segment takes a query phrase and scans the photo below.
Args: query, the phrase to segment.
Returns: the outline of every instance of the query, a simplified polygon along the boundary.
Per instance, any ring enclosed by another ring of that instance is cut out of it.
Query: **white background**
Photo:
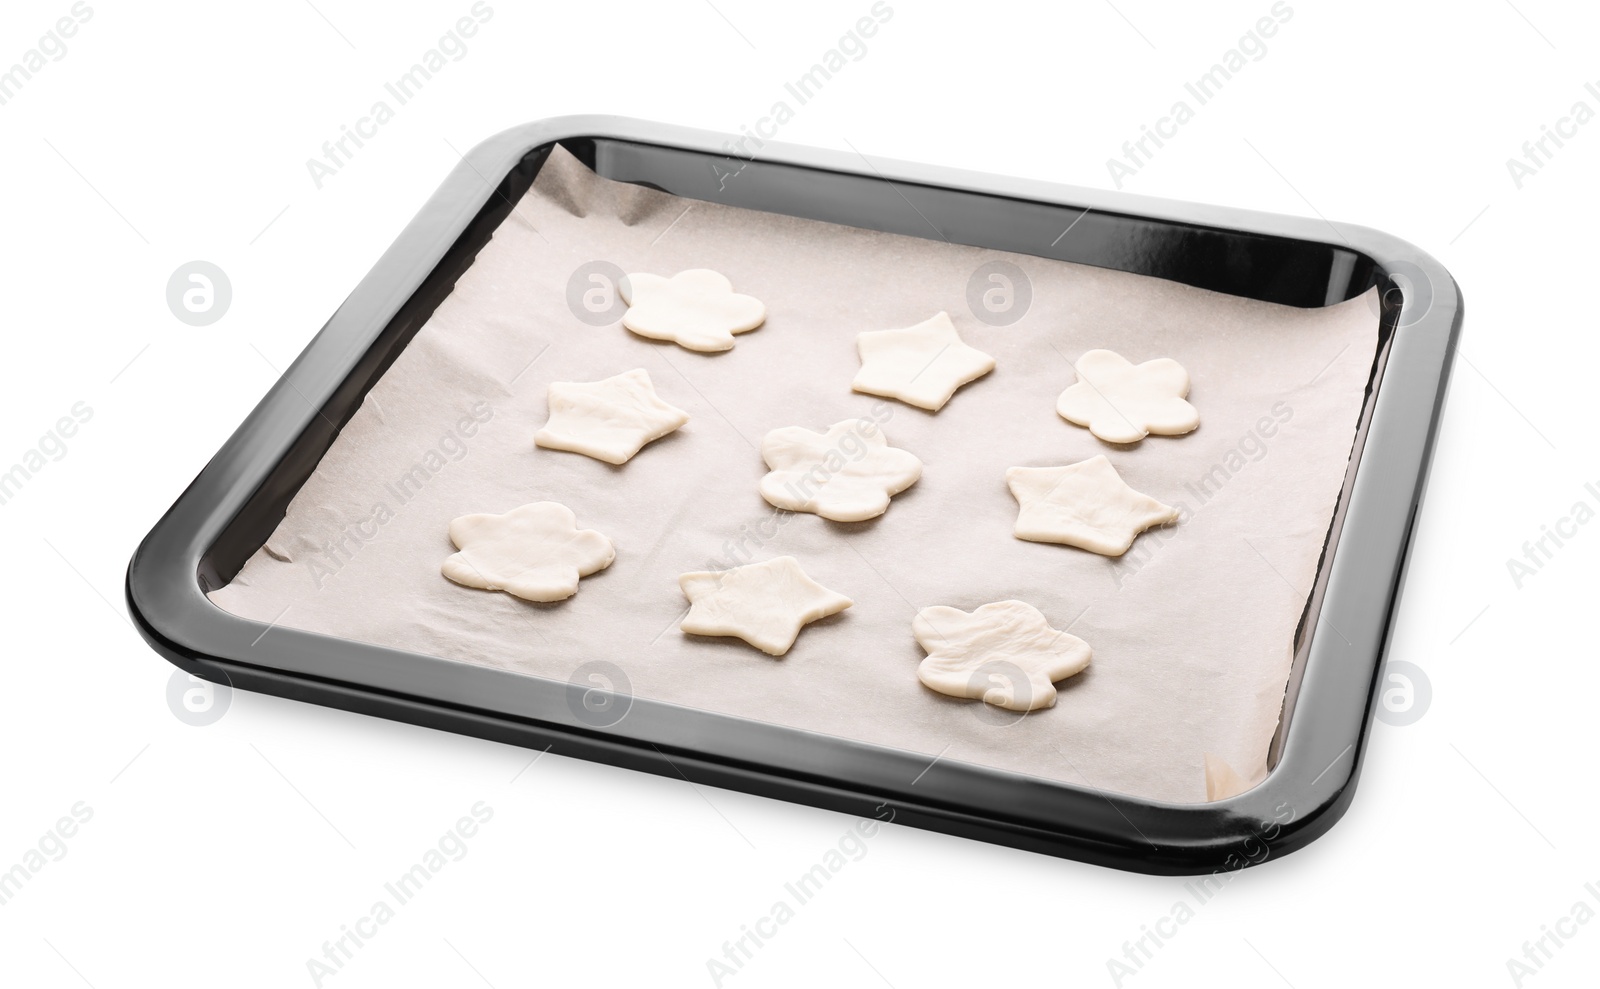
[[[246,693],[211,727],[185,725],[165,701],[171,667],[143,645],[123,614],[122,573],[135,546],[470,146],[509,125],[567,113],[615,113],[729,132],[754,121],[870,8],[868,0],[769,5],[743,0],[493,7],[490,23],[340,172],[316,190],[304,166],[471,7],[469,0],[383,4],[370,0],[291,0],[254,13],[241,4],[170,3],[143,10],[92,0],[93,18],[0,112],[0,281],[5,295],[0,460],[8,468],[80,400],[94,417],[0,513],[5,645],[0,673],[0,870],[18,862],[80,800],[92,817],[0,913],[0,985],[311,986],[306,966],[479,800],[495,814],[454,861],[324,985],[713,985],[707,965],[852,827],[849,817],[548,755],[527,769],[528,751]],[[1469,313],[1391,654],[1427,671],[1433,702],[1415,725],[1375,727],[1358,794],[1346,818],[1309,849],[1237,876],[1125,986],[1402,984],[1511,985],[1506,961],[1571,910],[1600,871],[1593,845],[1594,580],[1600,525],[1587,526],[1519,589],[1505,564],[1600,481],[1592,440],[1597,343],[1592,305],[1600,122],[1589,124],[1518,190],[1505,163],[1600,83],[1595,7],[1541,0],[1414,4],[1292,1],[1293,19],[1127,186],[1130,191],[1357,222],[1397,234],[1439,257],[1463,287]],[[1105,163],[1270,10],[1270,2],[981,4],[936,11],[893,0],[894,17],[781,133],[786,141],[1076,184],[1111,186]],[[1106,963],[1183,897],[1182,880],[1138,876],[891,826],[724,985],[1114,985]],[[177,265],[200,257],[229,273],[235,298],[221,322],[193,329],[167,311],[164,286]],[[0,11],[0,69],[24,53],[71,7],[69,0],[9,0]],[[1600,923],[1588,923],[1523,985],[1587,985],[1600,964]]]

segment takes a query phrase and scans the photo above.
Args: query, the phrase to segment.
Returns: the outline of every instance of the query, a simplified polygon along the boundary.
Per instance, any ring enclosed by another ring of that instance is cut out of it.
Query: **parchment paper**
[[[623,669],[635,695],[1147,798],[1204,801],[1203,754],[1215,753],[1251,782],[1263,778],[1290,666],[1292,644],[1345,471],[1378,334],[1371,298],[1308,311],[1215,294],[1164,280],[715,205],[601,179],[558,148],[525,198],[337,439],[268,542],[212,600],[233,614],[322,633],[563,680],[587,660],[606,659]],[[1061,685],[1057,706],[1017,719],[981,703],[934,694],[914,676],[922,655],[909,630],[915,609],[940,603],[966,609],[1010,597],[1027,601],[1093,646],[1092,666]],[[847,524],[776,512],[759,497],[759,441],[769,429],[876,415],[891,443],[924,459],[925,475],[874,522]],[[540,605],[454,585],[440,575],[452,517],[558,500],[616,543],[617,560],[562,604]],[[729,352],[707,356],[576,319],[566,297],[573,271],[595,259],[658,274],[709,266],[766,303],[770,318]],[[1132,487],[1183,509],[1179,523],[1144,534],[1123,559],[1015,539],[1006,467],[1069,464],[1105,452]],[[684,636],[679,573],[793,554],[816,580],[855,599],[854,608],[806,628],[788,656],[775,660],[738,641]],[[1187,367],[1203,425],[1190,435],[1113,448],[1055,415],[1055,397],[1075,379],[1070,360],[1101,346],[1137,362],[1167,355]],[[592,380],[645,367],[662,396],[694,417],[621,467],[534,446],[550,382]],[[967,342],[997,357],[997,370],[962,389],[939,414],[852,392],[858,331],[909,326],[947,309]],[[1032,281],[1032,306],[1012,326],[986,326],[966,308],[968,277],[996,258],[1019,265]]]

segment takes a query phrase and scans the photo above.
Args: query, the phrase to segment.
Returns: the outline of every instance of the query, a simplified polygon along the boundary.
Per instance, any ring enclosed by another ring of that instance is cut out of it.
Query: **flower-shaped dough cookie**
[[[441,573],[450,580],[466,586],[490,590],[502,590],[527,601],[550,602],[566,599],[576,592],[580,578],[608,567],[616,556],[611,541],[595,530],[577,530],[575,514],[567,507],[552,501],[524,505],[503,515],[475,514],[458,517],[450,523],[449,536],[459,551],[445,560]]]
[[[753,297],[733,292],[731,281],[718,272],[708,269],[689,269],[669,278],[647,273],[633,273],[626,276],[619,287],[620,294],[629,307],[623,318],[623,325],[633,333],[652,339],[672,341],[687,349],[702,352],[719,352],[733,349],[734,335],[755,329],[765,321],[765,305]]]
[[[803,625],[851,607],[854,601],[825,587],[808,577],[793,557],[783,556],[764,562],[737,567],[722,572],[694,572],[681,575],[678,582],[692,607],[679,625],[683,632],[700,635],[737,637],[773,656],[783,656],[792,646]]]
[[[921,476],[923,463],[909,452],[889,446],[881,430],[871,420],[842,420],[821,434],[802,427],[782,427],[766,434],[760,451],[770,471],[760,482],[759,491],[769,503],[784,510],[813,513],[838,522],[855,522],[874,518],[886,512],[892,496],[913,485]]]
[[[1075,363],[1078,380],[1058,396],[1057,413],[1069,422],[1088,427],[1095,436],[1110,443],[1134,443],[1153,433],[1159,435],[1181,435],[1196,429],[1200,421],[1198,412],[1186,399],[1190,384],[1187,371],[1176,361],[1165,357],[1134,365],[1111,350],[1096,350],[1085,352]]]
[[[962,342],[946,311],[909,328],[862,332],[856,338],[862,365],[851,385],[854,391],[893,398],[930,411],[940,410],[962,385],[989,373],[996,365],[993,357]]]
[[[950,696],[977,699],[1014,711],[1029,711],[1054,706],[1058,694],[1053,684],[1083,671],[1091,660],[1091,648],[1082,639],[1051,627],[1044,615],[1031,605],[1014,599],[984,605],[969,613],[945,605],[921,609],[913,620],[913,635],[928,654],[918,667],[918,677],[927,687]]]
[[[598,381],[581,383],[555,382],[548,389],[549,421],[535,436],[535,444],[545,448],[577,452],[618,466],[632,458],[644,445],[672,432],[690,420],[687,413],[663,401],[656,393],[646,370],[636,369]]]
[[[1107,556],[1120,556],[1127,551],[1136,536],[1149,527],[1178,519],[1178,511],[1128,487],[1105,456],[1101,455],[1067,466],[1036,468],[1011,467],[1006,473],[1008,486],[1021,507],[1014,529],[1015,536],[1023,540],[1067,544]]]

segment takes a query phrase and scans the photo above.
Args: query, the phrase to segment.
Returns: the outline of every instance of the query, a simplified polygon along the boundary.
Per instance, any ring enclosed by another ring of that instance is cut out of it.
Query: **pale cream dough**
[[[1249,790],[1253,787],[1227,763],[1216,756],[1206,752],[1204,756],[1205,785],[1207,801],[1216,801],[1226,799]]]
[[[1008,486],[1020,505],[1014,529],[1015,537],[1026,540],[1070,545],[1107,556],[1122,556],[1138,534],[1149,527],[1177,520],[1179,511],[1129,487],[1104,455],[1066,466],[1036,468],[1012,467],[1006,473]]]
[[[929,688],[951,696],[976,699],[1013,711],[1030,711],[1054,706],[1058,697],[1054,683],[1076,675],[1088,666],[1092,653],[1086,641],[1050,626],[1045,616],[1032,605],[1015,599],[984,604],[970,613],[952,607],[938,606],[921,609],[913,620],[913,634],[927,655],[917,669],[918,678]]]
[[[813,581],[793,557],[785,556],[718,572],[693,572],[680,575],[679,582],[691,608],[680,624],[681,630],[690,634],[737,637],[773,656],[783,656],[793,645],[803,625],[850,608],[854,601]]]
[[[1134,443],[1153,433],[1159,435],[1182,435],[1199,427],[1199,413],[1186,399],[1190,385],[1188,373],[1178,362],[1164,357],[1135,365],[1110,350],[1092,350],[1083,354],[1074,365],[1079,380],[1062,392],[1057,401],[1057,413],[1069,422],[1088,427],[1095,436],[1110,443]]]
[[[619,293],[629,307],[623,318],[623,325],[633,333],[651,339],[671,341],[687,349],[700,352],[718,352],[730,350],[735,344],[734,335],[755,329],[765,321],[766,311],[764,304],[752,296],[735,293],[730,280],[718,272],[708,269],[688,269],[669,278],[649,273],[631,273],[619,284]]]
[[[795,426],[774,429],[764,437],[760,452],[769,469],[759,484],[760,493],[772,506],[792,511],[813,513],[841,523],[863,521],[884,514],[892,496],[913,485],[922,475],[923,463],[911,453],[891,446],[875,422],[864,419],[840,421],[821,433]]]
[[[619,466],[632,458],[643,446],[678,429],[690,419],[687,413],[663,401],[655,391],[647,371],[635,369],[595,382],[553,382],[548,388],[549,421],[535,436],[536,446],[579,453]]]
[[[853,391],[893,398],[930,411],[940,410],[961,386],[989,373],[996,365],[993,357],[963,342],[946,312],[941,311],[929,319],[908,328],[863,332],[856,337],[861,366],[852,384]]]
[[[578,530],[573,511],[556,502],[540,502],[522,506],[502,515],[475,514],[458,517],[449,524],[449,536],[459,551],[445,560],[441,573],[453,582],[470,587],[504,591],[530,602],[554,602],[570,597],[577,591],[580,578],[608,567],[616,557],[613,544],[596,530]]]

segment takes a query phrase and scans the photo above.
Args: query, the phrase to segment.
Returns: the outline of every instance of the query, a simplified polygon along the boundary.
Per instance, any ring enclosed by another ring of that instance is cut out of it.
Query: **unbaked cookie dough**
[[[821,433],[797,426],[778,428],[765,435],[760,452],[770,471],[759,483],[760,494],[773,506],[790,511],[813,513],[838,522],[856,522],[874,518],[886,512],[892,496],[912,486],[922,475],[923,463],[910,452],[889,446],[886,438],[873,420],[842,420]]]
[[[962,342],[947,312],[942,311],[931,318],[909,328],[862,332],[856,339],[862,365],[851,385],[854,391],[896,399],[930,411],[938,411],[947,403],[959,387],[989,373],[996,365],[993,357]]]
[[[552,602],[566,599],[576,593],[580,578],[608,567],[616,557],[613,544],[596,530],[578,530],[573,511],[556,502],[540,502],[522,506],[502,515],[475,514],[458,517],[449,524],[449,536],[459,551],[445,560],[441,571],[446,578],[465,586],[489,590],[502,590],[530,602]]]
[[[945,605],[921,609],[913,620],[913,634],[927,655],[917,669],[918,677],[927,687],[950,696],[977,699],[1014,711],[1030,711],[1054,706],[1058,695],[1053,683],[1080,673],[1091,662],[1091,648],[1082,639],[1051,627],[1043,614],[1030,604],[1015,599],[985,604],[970,613]]]
[[[1095,436],[1109,443],[1135,443],[1149,434],[1180,435],[1196,429],[1200,421],[1198,411],[1186,399],[1190,385],[1188,373],[1175,359],[1161,358],[1135,365],[1113,351],[1097,349],[1084,353],[1075,364],[1078,380],[1059,395],[1056,412],[1069,422],[1088,427]]]
[[[1206,752],[1204,759],[1206,798],[1208,802],[1226,799],[1249,790],[1253,787],[1227,763],[1218,757]]]
[[[783,656],[793,645],[803,625],[850,608],[854,601],[825,587],[808,577],[793,557],[786,556],[717,572],[693,572],[680,575],[679,582],[691,608],[680,624],[681,631],[697,635],[737,637],[773,656]]]
[[[1012,467],[1006,473],[1008,486],[1020,505],[1014,532],[1017,539],[1070,545],[1107,556],[1120,556],[1128,550],[1137,535],[1149,527],[1177,520],[1179,511],[1129,487],[1103,454],[1066,466],[1036,468]]]
[[[701,352],[729,351],[735,344],[734,335],[755,329],[765,321],[765,305],[754,297],[733,292],[731,280],[711,269],[688,269],[669,278],[649,273],[631,273],[619,284],[619,293],[629,307],[623,318],[623,325],[635,334],[652,339],[670,341],[690,350]]]
[[[549,421],[535,436],[536,446],[579,453],[616,465],[626,463],[645,445],[677,429],[690,420],[687,413],[665,402],[657,395],[647,371],[637,368],[599,381],[579,383],[553,382],[548,388]]]

